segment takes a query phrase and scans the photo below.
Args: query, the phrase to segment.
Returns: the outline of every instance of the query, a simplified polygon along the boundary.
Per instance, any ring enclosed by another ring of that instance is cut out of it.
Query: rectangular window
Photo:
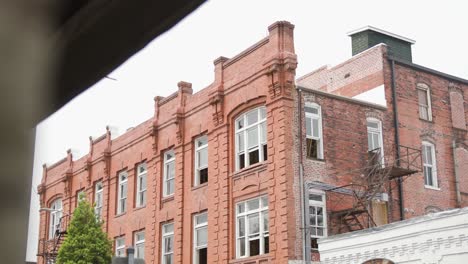
[[[101,219],[102,215],[103,199],[103,185],[101,181],[100,181],[95,184],[95,202],[94,200],[95,206],[95,214],[98,219]]]
[[[124,257],[125,255],[125,239],[123,236],[115,239],[115,256],[120,257]]]
[[[145,233],[144,231],[140,231],[140,232],[135,233],[135,258],[145,259],[144,258],[145,240]]]
[[[174,228],[173,223],[163,224],[162,229],[162,264],[173,264],[173,248],[174,232]]]
[[[422,148],[423,166],[423,170],[425,186],[431,187],[438,188],[437,177],[436,160],[435,153],[435,149],[433,144],[428,142],[423,142]]]
[[[141,163],[137,168],[137,182],[136,203],[136,207],[141,207],[146,205],[146,199],[147,179],[147,167],[146,163]]]
[[[173,150],[171,150],[164,153],[164,158],[163,189],[163,197],[166,197],[174,194],[175,186],[175,154]]]
[[[77,203],[79,203],[85,200],[86,198],[86,194],[84,189],[83,189],[77,192],[76,200],[77,198]]]
[[[127,187],[128,176],[127,172],[120,172],[118,178],[119,182],[118,187],[118,197],[117,214],[121,214],[125,212],[126,210],[127,189]]]
[[[268,212],[268,199],[266,195],[239,203],[236,206],[236,254],[237,258],[240,258],[265,254],[269,252],[269,235]]]
[[[206,212],[194,216],[194,240],[193,244],[194,252],[194,264],[207,264],[207,245],[208,241],[207,218],[207,214]]]
[[[195,179],[194,184],[195,186],[208,182],[208,140],[207,136],[203,136],[195,140]]]
[[[311,236],[311,248],[317,250],[318,246],[317,239],[327,236],[326,213],[325,201],[325,197],[323,193],[316,191],[318,192],[313,192],[309,193],[309,228]]]
[[[266,108],[262,106],[246,113],[237,118],[235,122],[235,140],[236,162],[236,169],[238,170],[256,163],[267,160],[268,153],[267,152],[267,142],[266,119]]]
[[[307,149],[306,151],[307,157],[312,158],[319,159],[323,159],[323,147],[322,126],[321,109],[319,105],[313,104],[305,106],[306,135],[306,139]]]
[[[371,118],[367,118],[367,125],[368,147],[368,151],[373,154],[377,155],[375,161],[380,163],[383,168],[384,164],[384,159],[382,131],[382,126],[381,121],[376,119]]]
[[[418,84],[417,91],[418,95],[419,115],[420,118],[426,120],[431,121],[432,119],[431,107],[429,89],[428,85]]]

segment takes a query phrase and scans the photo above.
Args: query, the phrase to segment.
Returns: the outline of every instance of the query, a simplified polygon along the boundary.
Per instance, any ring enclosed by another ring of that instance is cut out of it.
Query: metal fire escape
[[[328,212],[329,218],[329,234],[337,234],[354,231],[376,226],[373,215],[373,202],[380,200],[385,201],[392,198],[391,189],[392,181],[398,179],[405,180],[409,176],[422,170],[421,150],[416,149],[404,146],[400,146],[400,159],[395,159],[393,153],[383,156],[380,148],[369,151],[365,167],[353,172],[350,182],[342,186],[326,188],[327,198],[327,204],[330,204]],[[387,192],[390,191],[390,196]]]
[[[45,264],[55,264],[58,253],[60,246],[66,238],[67,233],[67,229],[69,222],[71,216],[67,215],[61,217],[59,222],[55,228],[54,235],[53,237],[49,239],[45,238],[39,239],[38,252],[37,256],[43,257]]]

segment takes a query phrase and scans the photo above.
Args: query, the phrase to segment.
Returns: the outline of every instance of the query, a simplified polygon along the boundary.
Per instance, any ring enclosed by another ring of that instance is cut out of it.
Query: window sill
[[[316,158],[306,157],[306,159],[312,161],[321,163],[325,163],[326,162],[325,159],[321,158]]]
[[[270,258],[270,256],[268,252],[267,254],[265,254],[249,257],[245,257],[234,259],[229,261],[229,264],[234,264],[251,263],[262,263],[259,261],[269,260]]]
[[[205,182],[205,183],[197,185],[192,187],[192,191],[199,189],[201,189],[207,186],[208,186],[208,182]]]
[[[438,187],[431,186],[427,185],[423,186],[427,189],[440,191],[441,189]]]
[[[126,212],[122,212],[124,213],[116,214],[114,218],[118,218],[126,214]]]
[[[174,200],[174,194],[172,194],[172,195],[164,197],[163,197],[161,201],[164,203],[167,202]]]
[[[432,118],[430,121],[429,119],[424,119],[420,117],[419,116],[419,120],[429,123],[433,124],[434,123]]]
[[[238,177],[249,173],[252,171],[260,170],[264,168],[266,168],[267,164],[268,161],[263,161],[242,169],[231,173],[230,177]]]
[[[142,206],[135,207],[133,211],[136,211],[146,208],[146,204]]]

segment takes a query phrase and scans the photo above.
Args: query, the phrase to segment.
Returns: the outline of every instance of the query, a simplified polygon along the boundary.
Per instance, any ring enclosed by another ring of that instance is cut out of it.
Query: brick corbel
[[[185,108],[186,102],[188,98],[193,92],[191,83],[180,81],[178,84],[178,97],[179,105],[176,111],[175,116],[176,120],[175,122],[177,127],[176,136],[178,144],[181,144],[183,140],[184,130],[184,122]]]
[[[211,95],[210,100],[210,104],[212,107],[212,117],[213,123],[215,127],[224,123],[224,95],[222,91],[222,88],[218,88],[216,92]]]
[[[295,70],[297,67],[297,62],[296,55],[290,53],[282,52],[276,57],[271,59],[267,64],[268,70],[268,74],[271,80],[268,89],[271,100],[282,96],[290,98],[292,97],[292,90],[294,87]]]

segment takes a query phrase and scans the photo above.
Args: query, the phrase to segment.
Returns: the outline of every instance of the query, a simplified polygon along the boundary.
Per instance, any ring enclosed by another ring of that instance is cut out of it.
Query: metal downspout
[[[389,58],[391,65],[391,83],[393,104],[393,117],[395,132],[396,157],[397,166],[400,166],[400,143],[398,123],[398,117],[397,98],[396,93],[395,70],[395,63],[393,58]],[[403,184],[401,178],[397,179],[398,184],[399,204],[400,220],[405,220],[404,214],[403,191]]]
[[[302,147],[303,143],[302,130],[302,97],[301,89],[296,87],[298,97],[297,104],[298,122],[298,126],[299,142],[298,146],[299,166],[299,182],[300,188],[301,218],[302,242],[302,250],[304,263],[310,263],[310,250],[307,250],[308,246],[307,245],[307,241],[308,234],[305,223],[306,223],[306,219],[305,192],[305,187],[303,173],[303,156]]]

